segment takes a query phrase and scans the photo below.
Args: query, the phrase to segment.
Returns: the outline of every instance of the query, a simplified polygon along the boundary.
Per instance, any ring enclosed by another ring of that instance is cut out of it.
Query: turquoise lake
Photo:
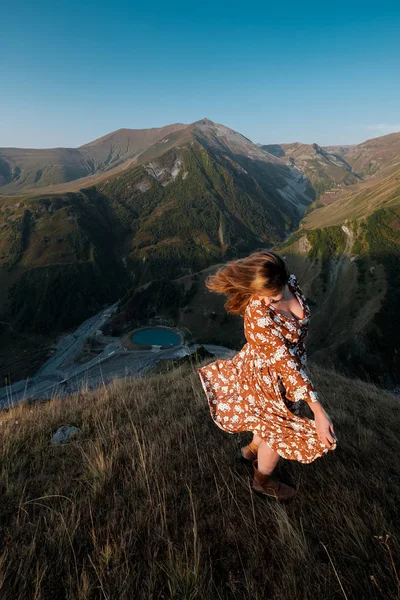
[[[181,340],[179,335],[172,331],[165,329],[149,328],[136,332],[131,336],[133,341],[137,344],[149,345],[174,346],[179,344]]]

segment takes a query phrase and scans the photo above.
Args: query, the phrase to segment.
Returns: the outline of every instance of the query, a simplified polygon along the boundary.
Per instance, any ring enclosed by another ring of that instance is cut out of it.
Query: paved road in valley
[[[87,338],[95,336],[97,332],[117,309],[118,302],[81,323],[73,334],[69,334],[60,339],[57,344],[55,353],[46,361],[33,377],[18,382],[10,386],[0,387],[0,408],[5,408],[31,398],[50,398],[56,395],[66,396],[82,389],[94,389],[99,386],[106,384],[115,377],[134,376],[140,376],[161,360],[179,358],[189,355],[199,348],[200,344],[185,344],[162,350],[156,346],[149,350],[141,350],[129,351],[124,348],[119,338],[102,338],[109,342],[98,356],[81,365],[75,364],[74,359],[84,349],[84,343]],[[228,358],[235,355],[236,351],[220,346],[202,344],[205,348],[217,358]]]

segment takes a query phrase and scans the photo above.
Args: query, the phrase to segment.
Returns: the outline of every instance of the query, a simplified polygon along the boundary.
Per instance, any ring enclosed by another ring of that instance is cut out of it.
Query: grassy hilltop
[[[332,418],[339,441],[336,450],[308,465],[281,459],[275,475],[298,487],[298,498],[286,506],[253,494],[250,488],[251,469],[235,462],[235,450],[248,441],[249,434],[230,435],[221,431],[211,420],[204,392],[194,367],[210,361],[188,364],[140,379],[115,380],[109,387],[93,392],[83,392],[70,398],[14,407],[1,414],[2,444],[0,452],[1,478],[0,596],[2,600],[93,599],[249,599],[336,599],[341,598],[392,599],[399,598],[400,521],[399,517],[400,485],[400,406],[398,399],[374,386],[309,364],[310,373]],[[69,444],[54,447],[48,442],[62,424],[74,425],[82,430]]]

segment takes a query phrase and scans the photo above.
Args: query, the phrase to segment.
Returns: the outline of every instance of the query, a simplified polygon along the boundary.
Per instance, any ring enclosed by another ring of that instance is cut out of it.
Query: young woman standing
[[[317,392],[303,368],[306,363],[305,342],[309,326],[310,310],[294,274],[289,274],[284,260],[272,251],[251,253],[248,257],[232,261],[206,280],[208,290],[230,296],[224,306],[229,313],[243,315],[246,344],[232,359],[220,359],[197,369],[206,395],[213,420],[223,430],[230,433],[250,431],[254,434],[251,443],[240,450],[240,457],[252,462],[254,469],[253,490],[282,501],[292,499],[296,493],[295,489],[272,478],[271,475],[280,457],[308,463],[336,448],[337,440],[331,419],[319,402]],[[301,401],[306,401],[315,415],[313,420],[299,414]]]

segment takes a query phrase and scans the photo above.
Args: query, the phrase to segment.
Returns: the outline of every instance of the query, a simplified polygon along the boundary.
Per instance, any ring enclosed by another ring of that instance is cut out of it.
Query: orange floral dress
[[[287,284],[302,306],[304,315],[302,319],[286,316],[256,293],[250,299],[244,312],[244,331],[247,342],[232,359],[220,359],[196,369],[206,395],[213,420],[223,430],[230,433],[249,431],[258,435],[276,452],[282,457],[304,463],[310,463],[336,447],[336,441],[329,447],[321,442],[317,433],[314,420],[300,414],[302,402],[312,403],[318,400],[317,392],[303,368],[306,363],[305,339],[307,335],[310,317],[310,309],[295,277],[292,273]]]

